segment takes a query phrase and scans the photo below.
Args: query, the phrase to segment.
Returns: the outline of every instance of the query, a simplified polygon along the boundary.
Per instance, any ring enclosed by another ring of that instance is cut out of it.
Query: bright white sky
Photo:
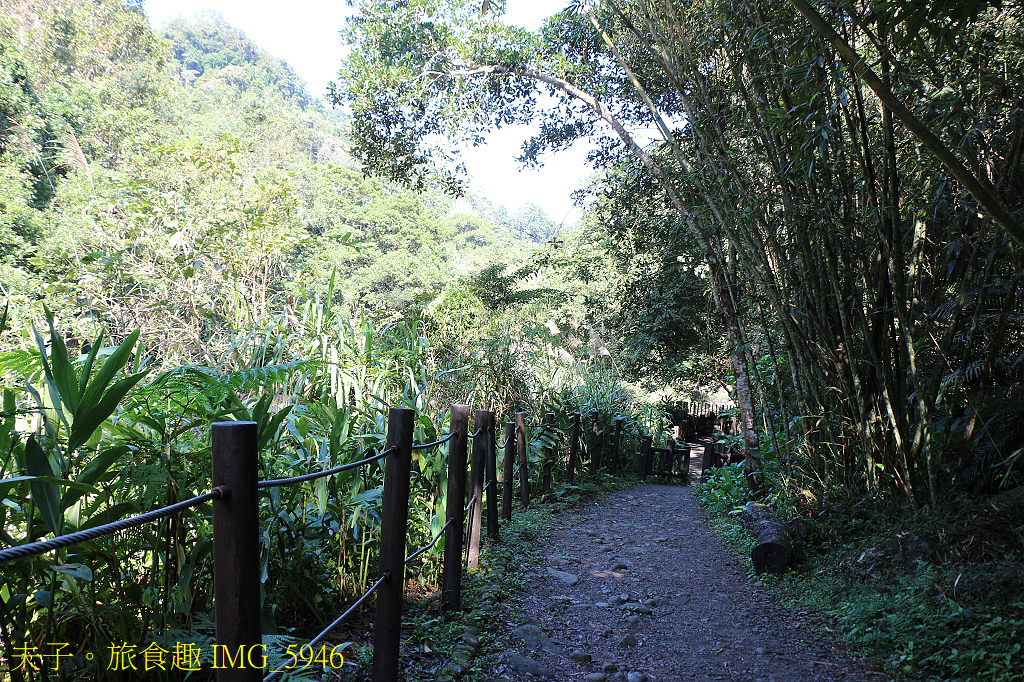
[[[199,10],[212,9],[270,53],[288,62],[307,83],[313,96],[325,93],[327,83],[334,79],[341,62],[343,50],[338,32],[352,11],[343,0],[292,0],[288,2],[271,2],[267,0],[145,0],[145,9],[154,28],[160,28],[179,16],[190,18]],[[464,157],[474,188],[497,205],[503,205],[514,214],[522,204],[532,201],[543,207],[555,222],[571,225],[580,218],[580,210],[572,205],[571,193],[582,186],[592,171],[584,159],[588,148],[582,143],[548,158],[541,170],[520,169],[515,161],[521,142],[531,134],[528,126],[502,128],[489,136],[487,145],[468,150]],[[543,19],[561,8],[564,0],[508,0],[505,21],[533,30],[539,29]]]

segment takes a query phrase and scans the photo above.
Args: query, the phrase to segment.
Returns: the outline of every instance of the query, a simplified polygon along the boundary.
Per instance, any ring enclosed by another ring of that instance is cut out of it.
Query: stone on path
[[[514,630],[514,634],[525,642],[529,646],[533,648],[539,648],[546,652],[556,654],[563,654],[562,650],[536,625],[526,624],[520,626]]]
[[[555,674],[552,670],[546,666],[528,657],[512,652],[507,652],[507,657],[511,666],[518,672],[540,676],[549,676]]]
[[[617,646],[620,648],[629,648],[637,646],[638,643],[635,637],[631,634],[627,634],[619,640]]]
[[[563,571],[548,566],[547,570],[550,575],[559,579],[567,585],[575,585],[580,579],[578,575]]]
[[[627,610],[635,613],[647,615],[651,614],[652,612],[651,608],[642,604],[632,602],[624,604],[621,608],[624,610]]]

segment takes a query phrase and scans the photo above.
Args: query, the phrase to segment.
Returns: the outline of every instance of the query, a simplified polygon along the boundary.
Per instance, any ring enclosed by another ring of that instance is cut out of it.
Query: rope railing
[[[405,564],[409,563],[414,559],[432,548],[444,534],[449,527],[453,523],[454,519],[449,519],[448,521],[427,545],[405,558]]]
[[[327,470],[288,478],[259,481],[257,487],[263,489],[284,486],[316,479],[332,475],[356,468],[373,462],[381,459],[397,451],[397,445],[392,447],[372,456],[359,461],[343,465]]]
[[[0,550],[0,562],[39,554],[161,519],[213,499],[213,522],[215,585],[247,595],[259,594],[258,490],[312,481],[386,459],[381,498],[383,525],[380,531],[379,579],[339,617],[305,646],[314,647],[376,592],[373,679],[397,680],[404,576],[408,565],[431,550],[445,537],[443,607],[460,609],[463,546],[469,566],[478,565],[482,510],[486,500],[488,536],[499,540],[496,492],[501,488],[502,516],[510,519],[514,465],[519,464],[520,491],[524,507],[529,507],[529,451],[538,445],[524,442],[527,428],[523,413],[516,413],[517,425],[505,424],[505,474],[499,483],[495,459],[498,448],[493,411],[477,410],[472,433],[468,406],[452,405],[450,432],[430,443],[413,443],[415,413],[409,409],[392,408],[388,416],[387,449],[356,451],[362,459],[321,471],[279,479],[255,480],[259,459],[255,422],[222,422],[214,425],[212,453],[214,487],[211,492],[131,518],[46,540]],[[410,452],[449,444],[447,521],[426,545],[406,556],[405,545],[408,534],[409,483],[411,472]],[[248,599],[237,605],[216,596],[219,641],[259,643],[259,602]],[[580,414],[573,414],[566,471],[571,484],[580,443]],[[557,457],[556,444],[544,441],[542,457],[546,480]],[[473,438],[472,486],[466,491],[466,443]],[[539,436],[564,431],[548,422],[530,425]],[[270,682],[289,669],[282,666],[261,679]],[[459,511],[457,502],[472,493],[465,507]],[[221,616],[227,625],[221,633]],[[646,451],[640,461],[647,463]]]
[[[207,493],[133,517],[113,522],[92,528],[63,535],[48,540],[35,542],[6,549],[0,551],[0,563],[15,559],[38,555],[53,550],[69,546],[108,535],[118,531],[146,524],[169,516],[214,499],[226,499],[231,495],[229,486],[219,486]]]
[[[444,437],[436,441],[422,444],[414,444],[411,446],[413,450],[425,449],[437,446],[446,443],[454,437],[458,435],[458,431],[453,431]]]
[[[380,577],[376,583],[372,586],[351,606],[305,646],[313,647],[325,638],[328,633],[336,627],[346,618],[358,608],[370,595],[372,595],[381,584],[390,578],[390,574],[386,573]],[[283,672],[288,668],[279,668],[263,678],[263,682],[270,682]]]

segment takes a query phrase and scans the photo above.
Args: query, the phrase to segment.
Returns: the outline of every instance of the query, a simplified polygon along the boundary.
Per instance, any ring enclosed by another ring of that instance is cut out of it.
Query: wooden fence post
[[[706,474],[710,472],[714,462],[713,446],[707,443],[704,447],[701,470],[701,480],[703,481]]]
[[[574,482],[575,470],[577,464],[579,448],[580,428],[580,424],[581,416],[579,412],[572,413],[569,441],[569,449],[567,467],[567,481],[571,486]]]
[[[666,452],[662,461],[667,461],[665,466],[662,467],[669,477],[672,475],[675,465],[675,442],[672,438],[668,438],[666,444]]]
[[[652,442],[652,437],[648,435],[643,435],[641,441],[641,447],[639,459],[639,469],[638,473],[641,480],[645,480],[647,476],[649,465],[650,450]]]
[[[614,426],[613,443],[612,453],[609,468],[609,473],[616,474],[619,462],[621,441],[622,421],[622,417],[616,417],[613,422]]]
[[[464,504],[466,484],[466,471],[467,441],[469,430],[469,405],[451,405],[450,431],[458,434],[449,441],[446,516],[451,523],[445,531],[441,603],[443,608],[455,611],[461,610],[461,590],[463,535],[465,524]]]
[[[691,459],[691,450],[690,446],[684,445],[683,448],[683,473],[685,477],[689,474]]]
[[[480,542],[481,528],[483,516],[482,512],[484,500],[483,490],[485,473],[487,447],[486,442],[488,436],[487,419],[488,414],[486,410],[477,409],[474,416],[474,430],[478,433],[474,439],[471,460],[471,468],[469,493],[471,498],[475,497],[475,502],[471,504],[469,512],[468,533],[467,563],[469,567],[474,568],[479,565]]]
[[[260,603],[260,545],[259,540],[257,422],[214,422],[211,427],[212,451],[212,487],[227,485],[231,491],[227,496],[213,501],[214,569],[216,642],[214,654],[219,650],[223,657],[233,661],[240,657],[240,665],[217,667],[217,682],[256,682],[263,679],[263,654],[251,661],[252,649],[262,647]]]
[[[518,430],[517,434],[516,441],[520,470],[519,474],[520,484],[520,494],[521,502],[524,508],[529,508],[530,497],[528,456],[527,447],[526,414],[519,411],[516,415],[516,422]]]
[[[397,682],[400,663],[400,634],[404,583],[411,462],[415,410],[402,408],[391,408],[388,415],[387,447],[397,446],[397,452],[386,456],[384,485],[382,496],[382,518],[379,555],[380,573],[388,576],[377,590],[372,670],[372,679],[376,682]]]
[[[502,503],[502,517],[507,521],[511,520],[513,492],[514,462],[512,454],[515,450],[515,438],[516,426],[515,422],[505,422],[505,446],[503,450]]]
[[[600,432],[598,421],[598,411],[594,409],[591,413],[591,423],[592,421],[590,444],[590,456],[591,458],[589,467],[591,476],[596,475],[601,465],[601,459],[600,444],[599,440]]]
[[[544,453],[545,457],[543,465],[542,494],[550,491],[552,480],[552,469],[554,465],[555,457],[555,450],[553,445],[544,447]],[[552,412],[546,414],[545,423],[548,427],[547,432],[548,437],[552,436],[555,416]]]
[[[487,525],[488,537],[493,541],[500,540],[498,505],[499,495],[496,468],[495,415],[494,411],[487,411],[487,431],[486,464],[487,491],[486,495],[487,503]]]

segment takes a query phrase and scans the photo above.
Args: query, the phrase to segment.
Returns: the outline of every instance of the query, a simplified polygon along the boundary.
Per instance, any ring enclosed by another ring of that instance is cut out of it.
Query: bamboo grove
[[[766,467],[797,489],[889,493],[938,509],[948,494],[1020,485],[1021,445],[1020,233],[1023,127],[1021,3],[808,3],[753,0],[606,0],[573,4],[532,34],[500,23],[495,3],[407,3],[382,13],[384,3],[366,2],[348,30],[351,52],[334,96],[352,107],[357,156],[374,171],[413,181],[435,163],[438,132],[458,140],[513,121],[540,121],[538,136],[524,144],[523,161],[536,162],[543,153],[586,137],[604,174],[595,183],[598,211],[621,236],[672,259],[700,261],[731,351],[735,396],[742,414],[748,483],[760,493]],[[654,132],[656,141],[646,146],[637,140]]]

